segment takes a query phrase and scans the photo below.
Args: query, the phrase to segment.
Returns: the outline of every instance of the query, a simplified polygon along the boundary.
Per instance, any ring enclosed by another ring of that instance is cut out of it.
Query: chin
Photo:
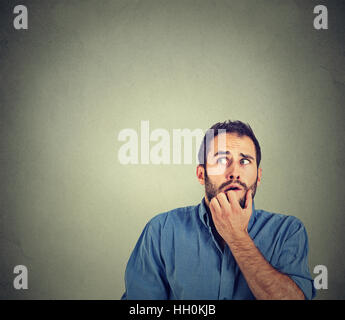
[[[236,191],[235,194],[237,200],[240,201],[245,197],[245,193],[242,192],[244,191]]]

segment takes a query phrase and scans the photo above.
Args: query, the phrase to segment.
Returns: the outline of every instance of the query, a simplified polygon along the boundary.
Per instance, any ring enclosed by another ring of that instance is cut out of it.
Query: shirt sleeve
[[[276,267],[277,270],[289,276],[303,292],[305,296],[305,298],[309,300],[314,298],[316,291],[313,284],[313,280],[310,274],[308,262],[308,239],[306,230],[302,222],[295,218],[295,220],[291,227],[289,234],[282,245],[279,257]]]
[[[121,299],[134,300],[164,300],[168,299],[169,287],[165,276],[164,265],[160,252],[160,229],[161,231],[160,224],[151,220],[145,227],[131,255],[126,268],[125,277],[125,282],[126,290]]]

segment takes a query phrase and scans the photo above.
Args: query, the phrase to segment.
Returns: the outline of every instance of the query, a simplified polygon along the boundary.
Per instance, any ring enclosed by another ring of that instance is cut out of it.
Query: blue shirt
[[[147,223],[129,259],[125,274],[125,282],[126,290],[121,299],[153,300],[178,299],[188,300],[249,299],[255,299],[228,246],[221,248],[212,229],[211,218],[208,213],[203,199],[201,203],[195,206],[179,208],[157,215]],[[267,212],[263,210],[255,210],[253,201],[253,211],[247,228],[250,236],[259,250],[268,262],[277,270],[289,276],[303,292],[307,300],[315,297],[315,291],[308,265],[308,240],[306,231],[301,221],[295,217]]]

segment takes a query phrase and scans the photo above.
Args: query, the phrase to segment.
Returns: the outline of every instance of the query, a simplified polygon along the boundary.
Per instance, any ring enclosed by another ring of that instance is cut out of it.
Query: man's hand
[[[250,189],[246,192],[246,200],[244,209],[240,206],[239,202],[235,194],[236,191],[228,191],[227,194],[222,192],[218,194],[210,201],[210,209],[215,226],[218,232],[225,241],[230,246],[233,241],[239,240],[244,237],[248,236],[247,229],[248,225],[252,212],[252,193]]]
[[[227,195],[224,193],[220,193],[210,201],[210,209],[215,226],[218,232],[229,246],[234,257],[252,292],[257,299],[305,299],[304,295],[302,291],[290,277],[274,269],[257,248],[247,232],[248,225],[252,212],[252,195],[251,190],[247,190],[245,208],[242,210],[234,191],[228,191]]]

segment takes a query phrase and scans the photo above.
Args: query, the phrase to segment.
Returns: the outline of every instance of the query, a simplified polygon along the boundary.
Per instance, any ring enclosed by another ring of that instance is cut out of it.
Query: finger
[[[236,209],[236,210],[240,208],[241,209],[240,205],[235,193],[237,192],[235,191],[229,191],[228,190],[227,195],[229,199],[229,202],[232,208],[232,209]]]
[[[217,196],[216,196],[220,205],[221,209],[225,210],[229,210],[230,208],[230,204],[226,195],[224,192],[220,192],[222,193],[218,193]]]
[[[216,196],[211,200],[210,205],[210,209],[213,222],[218,232],[219,232],[219,225],[223,224],[222,223],[221,213],[222,215],[222,210],[219,203],[218,198],[217,200]]]
[[[219,203],[218,198],[217,200],[216,196],[211,200],[210,205],[210,209],[213,222],[215,225],[216,226],[220,223],[221,219],[222,210]]]
[[[253,200],[252,195],[252,191],[249,189],[247,192],[246,197],[245,208],[243,209],[252,209],[252,202]]]
[[[217,217],[219,214],[220,216],[221,208],[217,198],[215,197],[213,197],[210,202],[210,209],[212,216],[213,217]]]

